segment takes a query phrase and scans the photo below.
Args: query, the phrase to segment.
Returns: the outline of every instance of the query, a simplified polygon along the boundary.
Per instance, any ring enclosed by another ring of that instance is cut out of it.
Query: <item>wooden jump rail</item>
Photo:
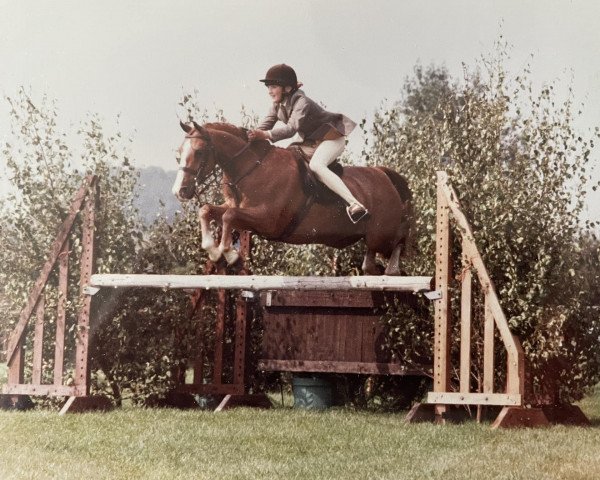
[[[94,292],[93,288],[108,287],[120,288],[135,287],[164,288],[173,289],[231,289],[254,290],[367,290],[417,292],[430,290],[432,277],[400,277],[378,276],[322,277],[296,276],[287,277],[275,276],[240,275],[236,276],[228,275],[155,275],[100,274],[91,276],[90,285],[90,293]]]

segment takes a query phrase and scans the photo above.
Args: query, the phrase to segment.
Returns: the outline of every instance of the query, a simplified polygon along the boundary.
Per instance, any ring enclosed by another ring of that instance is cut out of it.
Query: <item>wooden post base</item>
[[[504,407],[494,422],[491,427],[492,429],[503,428],[537,428],[550,426],[550,423],[541,408],[508,407]]]
[[[175,390],[171,390],[167,395],[163,405],[158,406],[163,406],[181,409],[195,409],[201,406],[196,399],[194,394],[186,392],[180,392]]]
[[[0,409],[5,410],[28,410],[34,408],[34,404],[29,395],[22,395],[4,394],[0,394]]]
[[[272,407],[271,401],[269,399],[265,394],[249,394],[245,395],[226,395],[215,410],[216,412],[242,406],[267,409]]]
[[[433,423],[435,420],[434,405],[430,404],[420,403],[416,403],[409,411],[405,418],[405,423]]]
[[[80,413],[94,411],[105,411],[112,410],[114,407],[111,401],[107,397],[101,396],[91,396],[79,397],[71,396],[63,406],[59,414],[60,415],[64,415],[67,413]]]
[[[558,409],[558,407],[531,408],[517,407],[503,407],[491,425],[491,429],[504,428],[534,428],[550,426],[551,423],[566,423],[581,425],[586,423],[573,423],[576,421],[583,422],[583,418],[589,423],[579,408],[573,405],[566,409]],[[404,419],[406,423],[434,422],[438,420],[435,415],[435,404],[415,404]],[[449,405],[441,423],[458,423],[471,418],[467,410],[460,406]],[[491,407],[486,407],[484,420],[490,420],[498,410]],[[555,408],[556,412],[553,418],[548,418],[545,413],[549,408]],[[558,420],[563,416],[563,422]]]
[[[416,403],[408,413],[405,418],[405,423],[421,423],[425,422],[432,423],[436,422],[443,423],[447,422],[452,423],[460,423],[468,420],[472,418],[470,413],[464,406],[448,405],[445,413],[440,420],[436,417],[434,404],[420,403]]]
[[[567,404],[562,405],[544,406],[540,407],[550,423],[555,424],[578,426],[590,426],[591,422],[590,421],[578,406]]]

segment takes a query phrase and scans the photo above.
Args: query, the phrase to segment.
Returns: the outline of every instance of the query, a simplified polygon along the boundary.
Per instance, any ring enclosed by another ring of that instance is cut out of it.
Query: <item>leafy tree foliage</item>
[[[71,139],[59,129],[56,103],[46,97],[36,100],[22,87],[15,97],[7,97],[12,124],[12,140],[4,145],[2,151],[7,167],[6,172],[12,187],[3,200],[0,212],[0,239],[5,248],[0,250],[0,282],[4,299],[1,329],[6,332],[15,321],[44,262],[59,226],[67,215],[73,194],[81,185],[85,175],[95,173],[101,177],[101,195],[100,208],[97,214],[98,242],[97,270],[101,272],[114,271],[126,271],[131,268],[141,233],[133,203],[133,190],[137,174],[129,162],[127,146],[120,133],[109,134],[104,131],[97,116],[91,115],[81,125],[78,132],[82,145],[78,158]],[[70,254],[69,297],[67,301],[67,325],[69,329],[67,347],[71,352],[74,347],[74,330],[79,300],[79,259],[82,247],[80,241],[80,225],[76,224],[70,240]],[[55,323],[58,297],[55,277],[46,288],[46,320],[51,325]],[[52,345],[51,330],[46,329],[47,344]],[[54,358],[50,351],[44,358]]]
[[[597,294],[591,289],[598,281],[597,243],[589,242],[593,224],[581,222],[586,190],[590,185],[591,153],[599,131],[585,139],[573,127],[576,109],[571,98],[558,100],[553,84],[546,85],[537,93],[532,86],[528,70],[510,79],[504,68],[504,49],[500,46],[500,56],[494,60],[483,59],[473,70],[465,68],[462,81],[453,80],[444,68],[416,66],[414,76],[405,82],[402,100],[392,107],[378,111],[373,128],[375,140],[370,160],[396,169],[406,175],[413,191],[417,215],[419,254],[410,261],[411,274],[425,274],[434,270],[436,170],[446,170],[474,230],[475,238],[498,292],[512,329],[521,339],[533,377],[534,392],[552,401],[579,399],[599,379],[600,359],[597,348],[599,333]],[[404,358],[422,357],[424,347],[431,352],[430,320],[421,316],[401,325],[390,316],[392,343]],[[473,371],[474,388],[481,387],[482,369],[479,363]],[[479,300],[474,307],[474,318],[480,323],[483,318],[483,308]],[[481,336],[475,340],[476,360],[481,360]],[[452,258],[460,259],[459,244],[455,241]],[[458,304],[456,288],[453,294],[455,315]],[[502,353],[498,352],[497,365],[503,365]]]

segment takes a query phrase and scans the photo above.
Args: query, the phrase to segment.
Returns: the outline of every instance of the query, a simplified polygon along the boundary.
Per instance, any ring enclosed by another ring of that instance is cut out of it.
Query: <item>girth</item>
[[[308,166],[311,157],[318,144],[313,148],[304,144],[292,144],[286,148],[293,153],[297,162],[302,188],[306,196],[306,200],[302,206],[294,215],[279,237],[278,239],[283,240],[294,232],[308,214],[314,203],[327,204],[337,203],[342,201],[336,194],[318,180]],[[336,174],[341,177],[343,173],[343,167],[337,160],[328,167]]]

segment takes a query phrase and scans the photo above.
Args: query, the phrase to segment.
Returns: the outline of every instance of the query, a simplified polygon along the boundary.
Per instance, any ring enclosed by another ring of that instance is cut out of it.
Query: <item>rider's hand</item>
[[[248,137],[250,141],[261,140],[269,140],[270,136],[267,131],[261,130],[255,129],[257,130],[252,130],[248,131]]]

